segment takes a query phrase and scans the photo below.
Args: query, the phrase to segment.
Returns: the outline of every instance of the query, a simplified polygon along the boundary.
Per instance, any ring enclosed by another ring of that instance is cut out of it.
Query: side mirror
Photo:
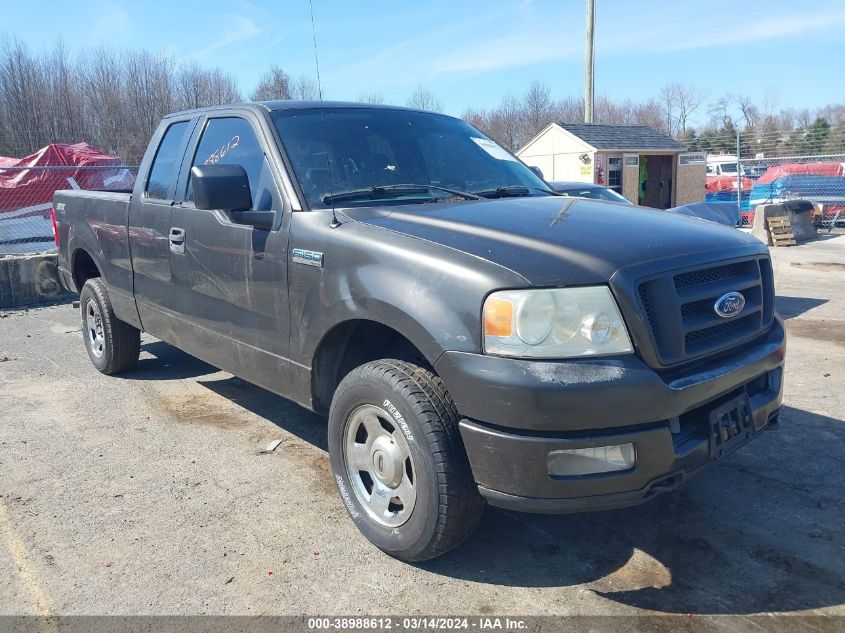
[[[245,170],[241,165],[231,164],[229,165],[205,165],[192,167],[191,174],[194,202],[197,209],[208,210],[219,210],[227,212],[251,210],[252,200],[249,182]]]
[[[535,166],[529,166],[529,169],[542,180],[545,180],[544,177],[542,170],[539,167]]]

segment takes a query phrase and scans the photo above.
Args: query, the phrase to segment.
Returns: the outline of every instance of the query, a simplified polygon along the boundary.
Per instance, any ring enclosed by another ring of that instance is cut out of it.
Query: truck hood
[[[352,220],[443,245],[490,261],[516,272],[533,285],[548,286],[605,283],[621,267],[710,251],[714,260],[730,257],[739,250],[766,252],[766,248],[759,240],[736,229],[669,212],[596,200],[552,196],[500,199],[373,208],[346,208],[341,212]]]

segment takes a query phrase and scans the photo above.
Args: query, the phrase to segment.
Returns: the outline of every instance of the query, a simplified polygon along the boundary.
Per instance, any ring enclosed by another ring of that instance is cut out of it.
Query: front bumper
[[[782,380],[785,343],[783,324],[778,318],[769,333],[729,354],[671,374],[660,375],[635,357],[554,362],[529,361],[449,352],[435,365],[464,417],[459,426],[479,491],[494,505],[532,512],[565,512],[615,508],[637,504],[661,492],[673,490],[711,461],[709,412],[728,399],[748,395],[756,435],[776,419],[782,398]],[[547,461],[552,450],[634,443],[638,461],[630,471],[563,477],[549,475]]]

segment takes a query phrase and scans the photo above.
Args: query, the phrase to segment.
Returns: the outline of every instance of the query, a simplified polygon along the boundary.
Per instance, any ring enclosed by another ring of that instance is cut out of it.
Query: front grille
[[[748,259],[689,270],[673,271],[641,281],[638,286],[638,293],[660,364],[667,366],[689,361],[714,353],[752,338],[768,329],[772,323],[774,311],[774,291],[771,264],[767,256]],[[714,309],[715,302],[723,295],[732,291],[740,292],[747,302],[741,313],[728,319],[719,316]]]
[[[688,332],[685,336],[685,343],[688,347],[698,341],[707,340],[717,336],[727,335],[738,330],[742,330],[753,325],[759,320],[756,315],[749,315],[749,316],[713,326]]]
[[[743,271],[743,263],[734,263],[710,268],[683,273],[674,276],[675,286],[679,289],[732,278],[741,275]]]

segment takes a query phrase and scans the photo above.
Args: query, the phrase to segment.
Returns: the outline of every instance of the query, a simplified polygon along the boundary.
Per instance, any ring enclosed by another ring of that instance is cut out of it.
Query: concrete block
[[[0,258],[0,308],[52,301],[71,296],[61,285],[58,277],[57,260],[57,254],[38,254],[7,256]]]
[[[773,245],[769,230],[767,219],[771,217],[789,216],[796,242],[803,242],[816,238],[817,230],[813,223],[813,212],[807,212],[797,213],[790,210],[783,204],[767,204],[756,207],[752,232],[754,236],[770,246]]]

